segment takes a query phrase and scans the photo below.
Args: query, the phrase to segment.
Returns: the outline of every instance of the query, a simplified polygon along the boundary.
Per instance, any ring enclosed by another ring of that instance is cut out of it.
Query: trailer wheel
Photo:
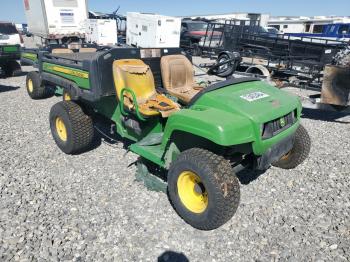
[[[239,182],[233,171],[229,162],[222,157],[203,149],[194,148],[182,152],[171,166],[168,175],[168,190],[169,198],[172,203],[175,210],[185,221],[197,229],[206,230],[212,230],[221,226],[231,219],[238,207],[240,199],[240,195]]]
[[[308,156],[310,152],[311,146],[311,140],[309,135],[306,129],[301,125],[300,125],[296,132],[295,137],[294,145],[291,151],[280,159],[278,162],[272,164],[273,166],[278,167],[284,169],[293,169],[295,168],[304,162]]]
[[[13,60],[7,63],[4,68],[5,76],[7,77],[11,77],[19,75],[22,71],[21,72],[21,67],[19,63],[17,61]]]
[[[83,152],[88,149],[92,145],[94,137],[94,131],[92,118],[84,113],[81,107],[77,104],[72,101],[63,101],[58,103],[53,106],[50,112],[50,126],[52,135],[57,145],[64,153],[69,154],[75,154]]]
[[[49,97],[53,95],[53,92],[47,88],[43,85],[42,85],[39,73],[34,71],[27,73],[26,84],[26,86],[27,92],[30,97],[35,100],[48,98]]]

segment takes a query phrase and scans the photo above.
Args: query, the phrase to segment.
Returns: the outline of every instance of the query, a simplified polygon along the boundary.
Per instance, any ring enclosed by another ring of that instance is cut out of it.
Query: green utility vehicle
[[[14,76],[20,72],[21,72],[21,67],[19,63],[16,61],[20,59],[20,57],[21,49],[19,45],[0,45],[0,75],[7,77],[11,77]]]
[[[50,124],[52,135],[58,147],[67,154],[76,154],[88,149],[94,141],[94,123],[98,120],[109,126],[112,131],[131,142],[130,150],[158,166],[166,171],[169,198],[178,214],[188,223],[201,230],[210,230],[218,228],[229,220],[237,210],[240,199],[240,183],[234,171],[236,166],[241,165],[252,169],[265,171],[272,165],[286,169],[295,168],[307,158],[310,148],[310,139],[304,127],[300,125],[301,103],[297,98],[254,78],[229,79],[206,87],[197,85],[194,80],[192,62],[177,49],[157,49],[112,48],[94,52],[71,52],[62,50],[59,55],[55,52],[38,52],[38,72],[29,73],[27,79],[27,91],[32,98],[39,99],[44,97],[47,86],[58,86],[64,89],[64,99],[53,106],[50,113]],[[212,67],[211,72],[219,71],[213,69],[224,68],[222,62]]]

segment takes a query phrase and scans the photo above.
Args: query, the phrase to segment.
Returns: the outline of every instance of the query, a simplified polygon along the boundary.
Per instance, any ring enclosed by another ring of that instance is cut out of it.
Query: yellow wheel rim
[[[208,195],[206,190],[199,176],[194,173],[190,171],[186,171],[181,173],[177,181],[177,185],[178,193],[180,199],[183,205],[190,211],[197,214],[202,213],[205,211],[208,205]]]
[[[67,141],[67,130],[65,125],[62,119],[63,118],[57,117],[55,121],[56,129],[56,131],[60,139],[65,142]]]
[[[64,93],[63,98],[64,101],[70,101],[71,99],[71,97],[69,93]]]
[[[31,94],[32,93],[34,88],[32,79],[29,79],[27,85],[28,90]]]

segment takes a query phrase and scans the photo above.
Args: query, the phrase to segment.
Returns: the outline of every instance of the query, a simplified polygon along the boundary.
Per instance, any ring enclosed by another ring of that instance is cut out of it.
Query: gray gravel
[[[138,157],[126,151],[121,144],[111,146],[104,143],[93,151],[77,156],[68,156],[59,151],[51,137],[48,120],[49,110],[60,99],[56,97],[41,101],[30,100],[25,89],[25,75],[8,79],[0,79],[0,261],[54,260],[95,261],[154,261],[165,252],[170,251],[178,253],[192,261],[349,261],[350,257],[350,116],[340,118],[336,115],[316,114],[309,112],[303,122],[310,133],[313,144],[310,158],[296,170],[286,171],[274,168],[241,188],[242,196],[240,207],[232,220],[218,230],[207,232],[202,232],[194,229],[182,221],[171,207],[165,194],[149,191],[139,182],[135,182],[135,166],[129,167]],[[162,257],[174,261],[168,254]]]

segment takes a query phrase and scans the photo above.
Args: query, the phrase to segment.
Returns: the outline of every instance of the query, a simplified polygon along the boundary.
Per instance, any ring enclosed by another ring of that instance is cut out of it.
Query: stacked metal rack
[[[320,83],[320,79],[324,66],[331,63],[334,56],[341,50],[348,46],[346,42],[307,37],[296,37],[281,35],[277,35],[266,32],[260,25],[260,20],[230,20],[223,23],[208,22],[207,33],[200,43],[202,55],[206,57],[215,58],[224,51],[239,52],[243,59],[238,71],[248,71],[248,73],[257,73],[263,75],[267,74],[250,68],[256,64],[265,67],[269,72],[272,77],[280,80],[287,81],[292,77],[296,77],[300,80],[305,81],[309,84],[315,84]]]

